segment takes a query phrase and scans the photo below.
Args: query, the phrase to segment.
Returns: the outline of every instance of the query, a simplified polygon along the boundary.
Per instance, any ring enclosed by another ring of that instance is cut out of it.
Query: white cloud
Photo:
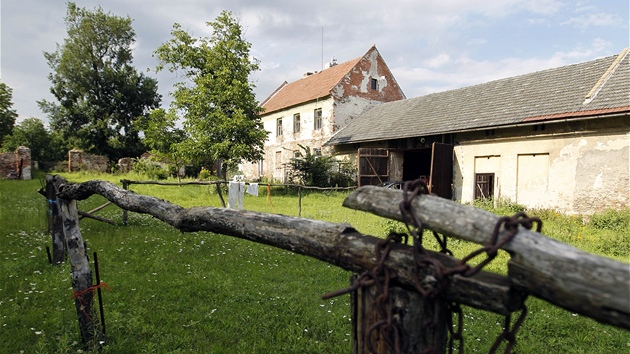
[[[595,26],[610,27],[617,27],[623,25],[623,21],[618,15],[606,13],[593,13],[571,18],[568,20],[561,23],[561,24],[566,25],[572,25],[578,28],[583,28]]]
[[[450,62],[450,56],[446,53],[441,53],[436,56],[431,58],[424,61],[425,66],[429,67],[430,68],[438,68],[442,67]]]
[[[616,53],[609,51],[613,43],[597,38],[589,45],[585,47],[580,46],[568,51],[561,51],[555,52],[548,56],[518,57],[509,57],[497,60],[474,59],[465,54],[449,59],[448,65],[444,66],[438,65],[431,66],[431,60],[425,62],[423,67],[395,67],[391,69],[409,99],[435,92],[439,92],[473,85],[547,69],[585,61]],[[444,57],[440,55],[432,59]]]

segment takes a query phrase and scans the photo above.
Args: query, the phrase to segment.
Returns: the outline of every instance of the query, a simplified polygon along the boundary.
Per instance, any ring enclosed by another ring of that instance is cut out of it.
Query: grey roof
[[[630,55],[626,48],[621,54],[577,64],[546,70],[439,93],[377,105],[365,112],[335,134],[326,144],[333,145],[423,136],[505,126],[531,121],[542,121],[623,111],[630,112]],[[589,92],[591,99],[586,99]]]

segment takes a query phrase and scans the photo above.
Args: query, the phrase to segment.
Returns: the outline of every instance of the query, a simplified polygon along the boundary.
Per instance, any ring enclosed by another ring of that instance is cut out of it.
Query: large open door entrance
[[[414,180],[420,178],[425,179],[430,191],[438,196],[449,199],[452,199],[453,150],[453,146],[448,144],[433,143],[431,148],[408,150],[403,153],[403,180]]]

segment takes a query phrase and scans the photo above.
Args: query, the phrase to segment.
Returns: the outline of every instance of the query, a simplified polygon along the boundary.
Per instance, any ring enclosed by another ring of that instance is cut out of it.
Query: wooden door
[[[438,143],[432,143],[431,166],[431,170],[428,184],[430,192],[444,198],[451,199],[452,197],[453,162],[453,145]]]
[[[373,148],[361,148],[358,150],[359,160],[358,166],[359,174],[359,186],[368,185],[377,185],[380,183],[388,181],[389,177],[389,154],[387,149]]]

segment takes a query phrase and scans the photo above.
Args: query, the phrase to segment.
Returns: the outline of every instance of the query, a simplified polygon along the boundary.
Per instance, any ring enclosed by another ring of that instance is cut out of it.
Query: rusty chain
[[[430,319],[423,323],[423,328],[430,328],[436,325],[443,309],[438,300],[448,285],[452,276],[456,274],[466,277],[471,277],[480,271],[497,256],[498,250],[515,237],[520,226],[529,230],[536,224],[536,231],[541,232],[543,222],[538,218],[531,218],[521,211],[510,217],[501,217],[496,223],[489,243],[472,252],[460,260],[457,265],[449,268],[431,256],[423,246],[424,227],[412,204],[414,199],[421,194],[429,194],[429,190],[424,180],[407,181],[403,186],[403,199],[399,205],[403,221],[413,240],[413,254],[415,265],[413,282],[417,291],[424,299],[425,313],[431,313]],[[324,295],[325,299],[352,292],[361,287],[376,286],[377,296],[374,304],[381,318],[369,328],[364,337],[370,353],[374,353],[372,338],[375,331],[384,339],[388,346],[397,353],[405,352],[409,342],[408,336],[401,324],[395,319],[393,300],[389,295],[389,283],[396,274],[384,265],[390,252],[392,243],[407,243],[407,234],[391,233],[386,239],[379,241],[375,247],[376,265],[372,270],[366,271],[357,278],[350,287]],[[452,353],[456,341],[459,353],[464,353],[463,320],[464,316],[460,304],[451,302],[446,305],[449,337],[448,342],[449,353]],[[510,314],[506,316],[503,331],[496,339],[489,353],[495,353],[503,341],[508,342],[503,353],[510,353],[516,342],[516,334],[520,328],[527,314],[527,308],[523,303],[519,309],[521,314],[512,326]],[[453,256],[447,245],[447,237],[431,231],[440,248],[439,252]],[[437,353],[439,331],[432,330],[435,336],[430,341],[424,337],[424,343],[433,343],[432,347],[425,348],[423,354]],[[487,257],[473,267],[469,261],[484,253]],[[502,229],[504,235],[499,238]]]
[[[399,233],[390,233],[386,239],[378,241],[375,247],[376,261],[376,266],[372,269],[364,272],[358,276],[350,287],[323,295],[322,298],[326,299],[352,292],[361,287],[376,286],[376,296],[374,305],[381,319],[373,324],[366,332],[365,337],[365,342],[370,353],[375,353],[374,346],[372,342],[373,334],[377,333],[376,338],[383,338],[387,345],[397,353],[402,353],[407,349],[408,343],[408,337],[403,328],[401,323],[396,320],[393,299],[389,296],[390,282],[396,275],[384,264],[391,250],[391,243],[407,243],[407,235]]]

